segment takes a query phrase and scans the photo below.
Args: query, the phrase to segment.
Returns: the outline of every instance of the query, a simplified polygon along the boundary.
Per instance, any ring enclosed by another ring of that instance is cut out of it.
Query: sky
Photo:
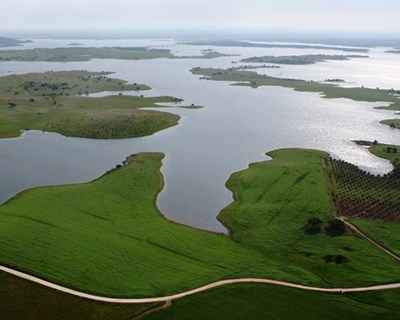
[[[400,32],[400,1],[396,0],[60,0],[18,0],[6,1],[2,0],[0,4],[0,31],[13,30],[35,30],[122,29],[152,29],[217,28],[222,29],[237,28],[267,30],[289,30],[389,32],[394,33]]]

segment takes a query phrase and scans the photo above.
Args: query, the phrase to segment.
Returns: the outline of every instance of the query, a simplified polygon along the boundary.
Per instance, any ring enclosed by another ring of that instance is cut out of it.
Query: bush
[[[326,233],[331,236],[338,236],[342,235],[345,231],[345,226],[344,222],[338,219],[334,219],[329,221],[326,227]]]
[[[308,219],[307,223],[304,227],[304,231],[305,233],[310,235],[314,235],[320,232],[321,230],[322,224],[322,220],[318,218],[314,217]]]

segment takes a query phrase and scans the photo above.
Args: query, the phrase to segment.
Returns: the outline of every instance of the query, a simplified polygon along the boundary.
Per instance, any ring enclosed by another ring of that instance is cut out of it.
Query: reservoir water
[[[36,62],[0,62],[0,74],[37,72],[79,69],[94,71],[115,71],[114,77],[125,79],[131,82],[145,83],[152,87],[151,91],[139,93],[148,96],[170,95],[184,99],[186,104],[195,103],[205,108],[196,110],[168,107],[167,111],[177,113],[182,117],[179,125],[147,137],[121,140],[96,140],[64,137],[56,133],[26,132],[20,138],[0,140],[0,201],[5,201],[16,193],[28,187],[90,181],[122,162],[129,154],[147,151],[165,152],[166,156],[163,162],[162,172],[165,180],[165,187],[158,197],[157,204],[162,213],[171,220],[212,231],[225,232],[225,228],[216,220],[217,213],[232,201],[232,195],[225,187],[225,182],[231,173],[246,168],[250,162],[266,160],[265,152],[278,148],[299,147],[321,149],[375,173],[386,172],[392,168],[388,162],[374,157],[365,149],[354,144],[352,140],[376,140],[386,143],[399,143],[400,132],[378,124],[379,120],[396,117],[392,112],[372,109],[385,104],[356,102],[345,99],[322,99],[318,93],[296,92],[290,89],[275,87],[252,88],[232,86],[227,82],[204,81],[191,74],[189,70],[194,67],[231,67],[233,61],[256,55],[322,53],[343,54],[326,50],[236,48],[213,48],[222,52],[240,54],[240,56],[211,59],[165,59],[134,61],[116,60],[94,60],[87,62],[52,63]],[[262,70],[258,72],[278,72],[285,76],[311,80],[323,80],[327,78],[342,78],[350,81],[346,84],[387,87],[393,87],[400,82],[400,71],[395,74],[386,70],[393,64],[400,65],[400,57],[387,54],[380,49],[374,49],[370,59],[329,62],[308,66],[285,66],[280,69]],[[208,47],[186,46],[175,44],[170,40],[166,43],[146,40],[152,45],[166,47],[180,54],[197,54]],[[102,46],[113,46],[113,41],[102,41]],[[76,42],[83,43],[88,40],[62,40],[68,43]],[[48,47],[57,46],[51,40],[47,40]],[[386,67],[376,70],[376,62]],[[360,69],[367,75],[359,78]],[[43,40],[36,45],[44,46]],[[361,60],[364,67],[359,66]]]

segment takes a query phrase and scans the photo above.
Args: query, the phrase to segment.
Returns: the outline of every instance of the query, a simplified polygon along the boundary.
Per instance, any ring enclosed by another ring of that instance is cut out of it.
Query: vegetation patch
[[[307,219],[307,223],[304,227],[304,232],[309,235],[315,235],[323,231],[324,231],[330,236],[339,236],[344,234],[346,230],[344,222],[338,219],[331,219],[325,223],[319,218],[314,217]]]
[[[142,96],[123,96],[121,92],[128,91],[150,90],[148,86],[136,83],[130,84],[123,80],[108,78],[109,73],[102,72],[96,73],[84,71],[35,73],[23,75],[12,75],[0,78],[0,138],[19,136],[21,130],[34,129],[55,132],[68,136],[102,139],[128,138],[148,135],[177,124],[179,116],[164,112],[139,110],[139,108],[158,107],[157,103],[179,101],[179,99],[168,97],[146,98]],[[88,97],[89,94],[104,91],[113,91],[120,92],[120,95],[97,98]]]
[[[349,261],[345,256],[339,255],[325,255],[324,258],[325,262],[330,263],[341,264],[345,263]]]

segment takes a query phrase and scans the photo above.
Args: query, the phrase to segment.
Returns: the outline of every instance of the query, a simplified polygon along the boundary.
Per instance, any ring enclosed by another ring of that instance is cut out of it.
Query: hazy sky
[[[0,5],[0,30],[25,29],[65,29],[92,28],[110,29],[129,28],[173,28],[196,27],[245,28],[299,30],[303,29],[316,30],[327,30],[332,31],[339,30],[390,32],[400,32],[400,1],[396,0],[61,0],[1,0]]]

